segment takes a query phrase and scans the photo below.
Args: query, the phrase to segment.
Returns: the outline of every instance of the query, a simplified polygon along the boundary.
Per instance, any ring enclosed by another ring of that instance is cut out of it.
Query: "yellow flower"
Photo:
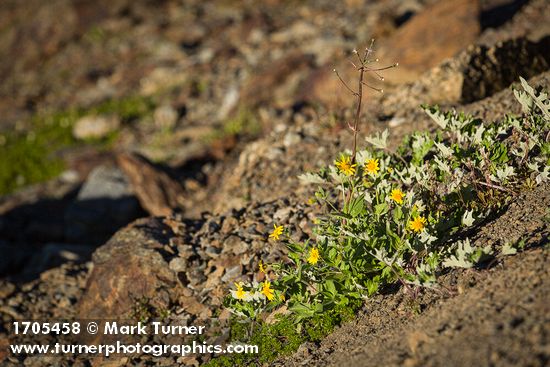
[[[399,204],[403,204],[404,193],[399,189],[393,189],[391,193],[390,198]]]
[[[247,292],[243,290],[242,285],[242,283],[234,283],[236,288],[235,295],[236,298],[240,300],[243,300],[246,296]]]
[[[259,262],[259,269],[260,273],[264,273],[265,275],[266,271],[266,266],[261,259]]]
[[[425,218],[421,216],[418,216],[409,222],[409,228],[414,231],[416,232],[420,232],[424,229],[426,224],[426,220]]]
[[[343,173],[347,176],[351,176],[355,174],[355,169],[356,165],[355,163],[351,164],[351,158],[347,156],[341,156],[341,157],[339,161],[335,161],[335,166]]]
[[[366,172],[372,174],[376,174],[380,169],[379,164],[379,160],[377,159],[369,159],[366,163],[365,168]]]
[[[394,171],[392,167],[388,167],[387,170],[387,172],[391,174],[392,172],[393,174],[393,170]]]
[[[280,236],[283,232],[283,226],[277,226],[275,223],[274,225],[274,229],[270,235],[269,234],[269,238],[271,238],[275,240],[279,240]]]
[[[285,295],[283,294],[285,293],[281,293],[279,297],[280,301],[283,301],[283,303],[286,299]]]
[[[266,296],[269,301],[273,300],[274,298],[274,291],[271,289],[269,280],[262,283],[262,289],[261,293]]]
[[[320,257],[319,254],[319,252],[317,248],[312,248],[310,251],[309,256],[307,260],[307,262],[311,264],[311,265],[315,265],[318,261]]]

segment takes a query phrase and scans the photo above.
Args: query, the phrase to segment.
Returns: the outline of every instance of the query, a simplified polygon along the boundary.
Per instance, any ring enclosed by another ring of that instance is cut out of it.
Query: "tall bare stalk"
[[[353,133],[353,146],[351,158],[351,164],[356,164],[357,144],[357,140],[362,109],[363,95],[363,85],[383,94],[383,89],[376,88],[366,83],[364,79],[366,73],[373,72],[382,82],[385,78],[378,72],[399,66],[397,62],[389,66],[378,68],[372,68],[368,66],[372,63],[375,63],[379,61],[378,59],[369,59],[374,52],[374,39],[372,39],[369,47],[365,48],[362,57],[359,52],[354,49],[353,52],[357,57],[358,61],[358,65],[350,60],[350,62],[359,73],[357,91],[353,90],[342,78],[336,69],[333,70],[336,74],[340,81],[349,92],[356,97],[356,109],[353,124],[348,123],[348,126]],[[351,191],[350,189],[345,201],[345,205],[347,205],[351,199]]]

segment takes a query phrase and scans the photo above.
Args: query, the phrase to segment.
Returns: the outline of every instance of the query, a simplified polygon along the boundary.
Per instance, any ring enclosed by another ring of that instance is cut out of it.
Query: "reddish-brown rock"
[[[278,60],[264,70],[251,77],[242,90],[242,100],[246,105],[253,106],[268,101],[272,105],[291,105],[294,101],[294,93],[298,86],[299,82],[294,77],[299,76],[311,62],[311,57],[301,53],[290,53],[289,55]]]
[[[78,305],[80,318],[107,318],[130,317],[139,301],[150,300],[150,306],[158,310],[167,309],[170,304],[176,301],[182,289],[176,278],[176,273],[170,270],[164,249],[173,233],[171,229],[160,220],[148,218],[136,221],[124,229],[118,232],[103,246],[97,249],[93,256],[93,270],[88,280],[86,291]]]
[[[183,189],[179,183],[172,178],[164,171],[140,155],[125,153],[118,155],[117,160],[118,164],[130,181],[133,189],[142,207],[154,216],[166,216],[171,215],[174,208],[183,208],[183,200],[184,196]]]
[[[479,18],[480,14],[479,0],[457,0],[453,1],[441,0],[415,16],[395,32],[390,39],[379,42],[380,50],[376,56],[388,64],[399,62],[399,67],[392,72],[388,80],[392,82],[407,82],[412,81],[420,75],[445,59],[451,57],[475,41],[480,32]]]

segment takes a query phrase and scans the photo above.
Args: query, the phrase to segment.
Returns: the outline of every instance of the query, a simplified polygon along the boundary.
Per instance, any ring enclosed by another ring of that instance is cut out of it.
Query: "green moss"
[[[106,38],[107,35],[104,29],[96,25],[94,26],[93,26],[83,35],[83,39],[87,41],[92,44],[99,44],[103,42]]]
[[[233,320],[231,324],[230,341],[256,345],[259,349],[259,354],[240,354],[222,355],[210,361],[204,365],[210,367],[234,366],[238,365],[257,366],[270,362],[280,357],[292,354],[305,342],[317,342],[333,331],[334,328],[344,322],[352,319],[362,303],[358,301],[344,307],[340,307],[328,312],[303,321],[299,324],[290,316],[282,316],[275,324],[268,324],[261,322],[254,325]]]
[[[224,139],[230,137],[255,137],[259,135],[261,131],[261,127],[259,122],[255,115],[248,109],[241,109],[236,116],[227,120],[217,129],[211,134],[205,137],[205,140],[210,143],[216,140]]]
[[[151,98],[139,96],[131,96],[126,98],[109,100],[93,108],[89,112],[89,114],[115,114],[119,116],[123,122],[130,122],[134,120],[151,114],[155,107],[155,103]]]
[[[93,144],[107,149],[116,140],[117,131],[102,139],[84,142],[77,142],[72,136],[72,126],[81,116],[96,114],[117,114],[123,122],[127,123],[151,113],[155,107],[152,99],[136,96],[126,98],[117,100],[111,100],[89,109],[71,109],[47,115],[37,115],[32,117],[28,128],[24,131],[10,131],[0,134],[0,195],[4,195],[24,186],[48,180],[60,174],[64,168],[64,163],[59,154],[60,150],[79,144]]]

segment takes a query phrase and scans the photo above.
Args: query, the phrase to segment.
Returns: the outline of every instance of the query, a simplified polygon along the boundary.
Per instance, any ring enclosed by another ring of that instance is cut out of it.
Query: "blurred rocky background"
[[[129,294],[152,299],[151,308],[169,310],[180,320],[207,319],[217,312],[228,283],[255,270],[260,255],[268,262],[282,257],[281,249],[266,246],[266,233],[275,221],[289,227],[299,241],[310,234],[314,211],[305,204],[310,193],[295,177],[332,160],[335,153],[349,146],[350,136],[345,127],[352,113],[353,98],[332,72],[335,67],[346,81],[353,82],[352,50],[368,46],[373,38],[380,67],[399,62],[399,67],[384,74],[385,80],[368,81],[385,92],[367,91],[364,124],[370,132],[389,128],[394,146],[407,132],[433,128],[418,106],[425,103],[463,110],[489,120],[520,111],[508,87],[522,76],[537,86],[550,87],[550,7],[547,0],[267,0],[263,1],[137,0],[3,0],[0,4],[0,321],[0,347],[9,321],[21,318],[125,315],[136,306]],[[55,363],[30,356],[25,365]],[[0,363],[8,357],[0,351]]]

